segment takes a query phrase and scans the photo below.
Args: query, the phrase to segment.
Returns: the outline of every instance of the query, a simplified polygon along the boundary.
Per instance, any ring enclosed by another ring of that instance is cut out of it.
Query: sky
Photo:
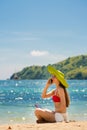
[[[79,55],[83,55],[87,54],[87,1],[85,0],[0,0],[0,80],[7,79],[14,73],[20,71],[24,68],[33,65],[45,65],[52,64],[65,60],[66,58],[75,56]]]

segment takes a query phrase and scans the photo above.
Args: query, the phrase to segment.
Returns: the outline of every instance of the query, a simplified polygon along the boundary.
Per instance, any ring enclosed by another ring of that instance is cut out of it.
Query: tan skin
[[[55,112],[64,113],[66,112],[66,103],[64,89],[62,87],[61,88],[59,84],[60,84],[59,80],[54,76],[55,77],[52,77],[53,82],[56,86],[56,89],[51,91],[48,93],[47,92],[47,91],[51,84],[50,85],[50,80],[48,80],[44,89],[42,93],[42,98],[47,98],[51,97],[55,94],[55,90],[57,90],[57,96],[60,97],[61,102],[54,102],[55,110]]]
[[[53,82],[51,83],[56,85],[56,89],[49,92],[47,92],[48,88],[51,86],[50,79],[48,80],[44,89],[42,93],[42,98],[49,98],[53,96],[53,94],[54,96],[56,91],[56,95],[60,98],[60,102],[54,102],[55,110],[53,111],[45,109],[40,108],[36,108],[35,111],[35,115],[37,118],[37,120],[38,118],[37,123],[41,122],[40,123],[44,121],[49,122],[55,122],[56,121],[55,118],[55,113],[59,113],[63,114],[66,113],[66,97],[65,99],[66,95],[65,92],[63,91],[65,91],[63,87],[61,86],[60,85],[60,81],[54,76],[51,78]],[[64,118],[64,119],[66,122],[68,121]]]

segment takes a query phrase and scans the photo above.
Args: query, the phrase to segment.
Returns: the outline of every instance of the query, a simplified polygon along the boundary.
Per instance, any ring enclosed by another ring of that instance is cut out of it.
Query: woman
[[[48,80],[44,89],[42,93],[42,98],[47,98],[52,97],[53,102],[55,107],[55,111],[53,111],[46,109],[36,108],[35,113],[36,116],[38,120],[37,119],[37,123],[50,122],[58,122],[63,121],[67,122],[68,121],[67,117],[66,110],[69,105],[70,99],[69,101],[69,96],[66,90],[67,87],[68,89],[68,85],[65,79],[64,78],[64,74],[62,72],[55,69],[51,66],[48,66],[48,70],[51,75],[52,73],[52,77],[49,79]],[[51,84],[55,84],[56,85],[56,89],[51,91],[52,92],[47,92],[47,91]]]

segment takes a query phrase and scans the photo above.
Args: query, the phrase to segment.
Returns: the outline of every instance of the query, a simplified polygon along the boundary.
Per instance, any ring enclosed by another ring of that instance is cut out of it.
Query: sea
[[[43,90],[47,81],[48,80],[0,80],[0,124],[7,124],[26,123],[34,123],[36,122],[36,118],[34,114],[35,108],[35,104],[38,104],[40,107],[45,108],[52,110],[54,110],[54,106],[53,102],[51,98],[46,99],[42,99],[41,96]],[[67,90],[70,96],[70,104],[69,108],[67,108],[68,115],[70,120],[83,121],[87,121],[87,80],[67,80],[69,87]],[[55,85],[51,85],[48,90],[49,91],[55,88]]]

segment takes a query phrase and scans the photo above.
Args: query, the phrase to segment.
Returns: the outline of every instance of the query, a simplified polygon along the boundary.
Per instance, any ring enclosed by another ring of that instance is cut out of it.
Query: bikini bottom
[[[63,122],[61,121],[69,122],[68,119],[68,114],[66,113],[55,113],[55,121],[58,122]]]

